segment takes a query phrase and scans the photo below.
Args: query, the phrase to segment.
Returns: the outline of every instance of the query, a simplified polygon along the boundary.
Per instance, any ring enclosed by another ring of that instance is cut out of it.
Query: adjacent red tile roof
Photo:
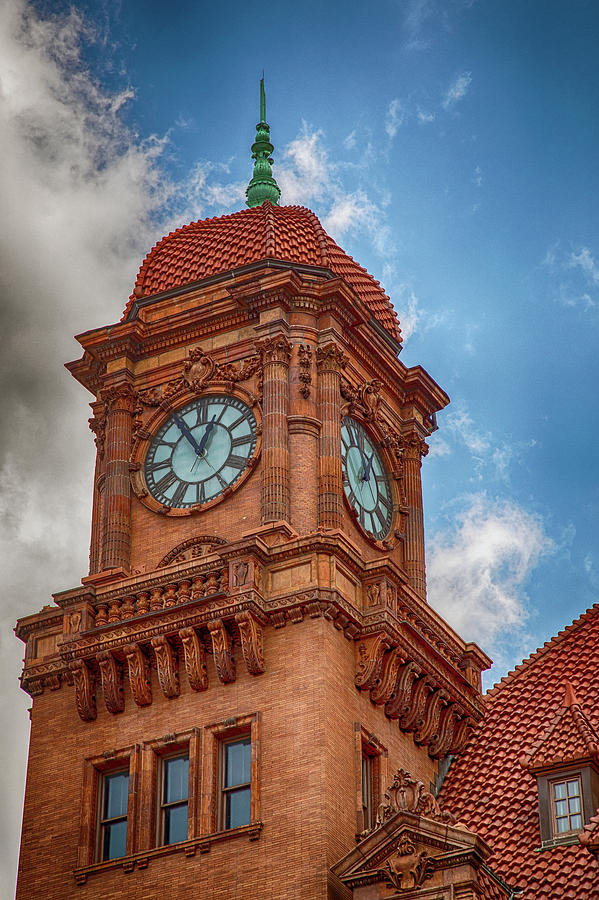
[[[324,230],[316,215],[308,209],[300,206],[274,206],[268,201],[259,206],[228,215],[191,223],[169,234],[156,244],[142,263],[125,315],[129,312],[133,298],[146,297],[182,286],[268,258],[293,263],[325,267],[344,280],[367,305],[383,327],[397,339],[401,340],[398,320],[389,298],[376,280],[338,246]]]
[[[596,672],[599,659],[599,608],[597,604],[526,660],[487,694],[487,714],[462,756],[453,762],[440,793],[443,805],[488,842],[493,850],[488,864],[505,880],[524,889],[523,900],[599,900],[599,866],[587,849],[577,844],[540,850],[536,778],[520,763],[542,753],[544,747],[554,763],[559,752],[564,763],[592,750],[599,699],[599,679]],[[564,687],[567,680],[575,691],[564,703]],[[564,727],[569,720],[572,726],[568,731]]]
[[[571,763],[581,760],[597,759],[599,744],[599,738],[592,724],[585,716],[571,683],[566,682],[565,695],[562,705],[539,740],[528,754],[522,757],[521,763],[530,772],[538,771],[558,763]]]

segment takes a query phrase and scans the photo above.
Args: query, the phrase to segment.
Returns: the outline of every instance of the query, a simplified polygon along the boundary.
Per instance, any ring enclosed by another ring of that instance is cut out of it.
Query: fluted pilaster
[[[107,404],[105,450],[105,480],[104,484],[102,560],[102,570],[120,567],[127,569],[129,564],[130,542],[130,491],[129,462],[132,440],[133,413],[135,408],[135,395],[131,388],[124,384],[103,392],[103,396]]]
[[[281,520],[290,521],[289,503],[289,450],[287,420],[289,409],[289,397],[288,376],[291,348],[291,344],[283,334],[257,341],[256,348],[262,358],[263,368],[262,468],[261,515],[263,523]]]
[[[318,374],[318,409],[321,426],[319,445],[319,527],[332,529],[341,527],[343,515],[343,494],[341,448],[341,370],[345,367],[347,359],[340,347],[334,341],[317,348],[316,354]]]
[[[426,598],[425,550],[422,493],[421,472],[422,457],[428,453],[428,446],[416,431],[410,431],[402,437],[401,445],[403,449],[404,479],[406,501],[408,509],[404,550],[404,566],[412,587],[421,597]]]

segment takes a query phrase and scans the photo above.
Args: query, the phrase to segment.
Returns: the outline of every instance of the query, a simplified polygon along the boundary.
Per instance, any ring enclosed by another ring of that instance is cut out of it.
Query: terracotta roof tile
[[[578,758],[592,747],[595,732],[594,719],[599,703],[599,679],[596,674],[599,661],[599,605],[595,605],[502,680],[487,695],[487,714],[463,754],[453,762],[441,792],[442,804],[489,843],[493,851],[488,864],[505,880],[524,889],[523,900],[579,900],[599,900],[599,869],[596,861],[588,851],[577,843],[540,850],[536,778],[519,763],[522,757],[533,758],[536,753],[547,753],[548,758],[559,750],[564,760]],[[576,694],[564,701],[564,680],[569,681]]]
[[[274,206],[267,201],[260,206],[223,216],[191,223],[170,233],[155,245],[143,262],[124,316],[128,314],[133,298],[146,297],[197,282],[205,278],[235,269],[266,258],[327,268],[344,280],[370,309],[381,325],[397,339],[401,340],[398,320],[389,298],[376,280],[338,246],[326,232],[313,212],[301,206]]]

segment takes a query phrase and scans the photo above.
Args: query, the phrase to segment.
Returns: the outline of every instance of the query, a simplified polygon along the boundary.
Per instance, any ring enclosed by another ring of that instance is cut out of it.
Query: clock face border
[[[220,385],[212,383],[199,393],[188,391],[177,397],[165,408],[161,407],[141,430],[141,434],[135,442],[131,457],[131,484],[134,495],[151,511],[170,517],[185,517],[202,513],[219,504],[242,486],[256,468],[261,452],[261,434],[262,416],[259,402],[254,395],[235,384]],[[226,486],[220,493],[206,501],[185,507],[168,506],[153,496],[146,481],[145,472],[146,457],[159,431],[171,418],[191,404],[209,396],[230,397],[242,402],[250,409],[256,422],[255,443],[253,451],[247,460],[245,468],[234,482]]]
[[[346,487],[350,482],[347,472],[346,456],[344,451],[343,440],[341,446],[343,482],[343,497],[355,525],[368,540],[380,546],[383,542],[388,541],[393,533],[396,516],[396,508],[394,478],[390,473],[387,456],[378,439],[361,419],[347,414],[342,417],[341,426],[348,420],[357,424],[364,432],[373,449],[375,450],[381,465],[389,491],[389,499],[391,507],[388,520],[389,524],[388,529],[381,537],[368,530],[361,522],[357,511],[350,501]]]

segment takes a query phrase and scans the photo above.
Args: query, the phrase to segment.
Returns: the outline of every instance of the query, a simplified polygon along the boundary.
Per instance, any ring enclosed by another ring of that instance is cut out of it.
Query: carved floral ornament
[[[385,793],[383,802],[379,806],[375,828],[385,823],[397,812],[406,812],[436,820],[448,824],[454,824],[456,820],[452,813],[442,809],[434,795],[425,789],[423,782],[416,780],[405,770],[400,768],[396,773],[392,783]]]
[[[395,855],[388,860],[382,872],[385,879],[391,886],[401,891],[413,890],[432,877],[434,869],[433,860],[424,849],[419,851],[408,835],[403,835],[396,847]]]

